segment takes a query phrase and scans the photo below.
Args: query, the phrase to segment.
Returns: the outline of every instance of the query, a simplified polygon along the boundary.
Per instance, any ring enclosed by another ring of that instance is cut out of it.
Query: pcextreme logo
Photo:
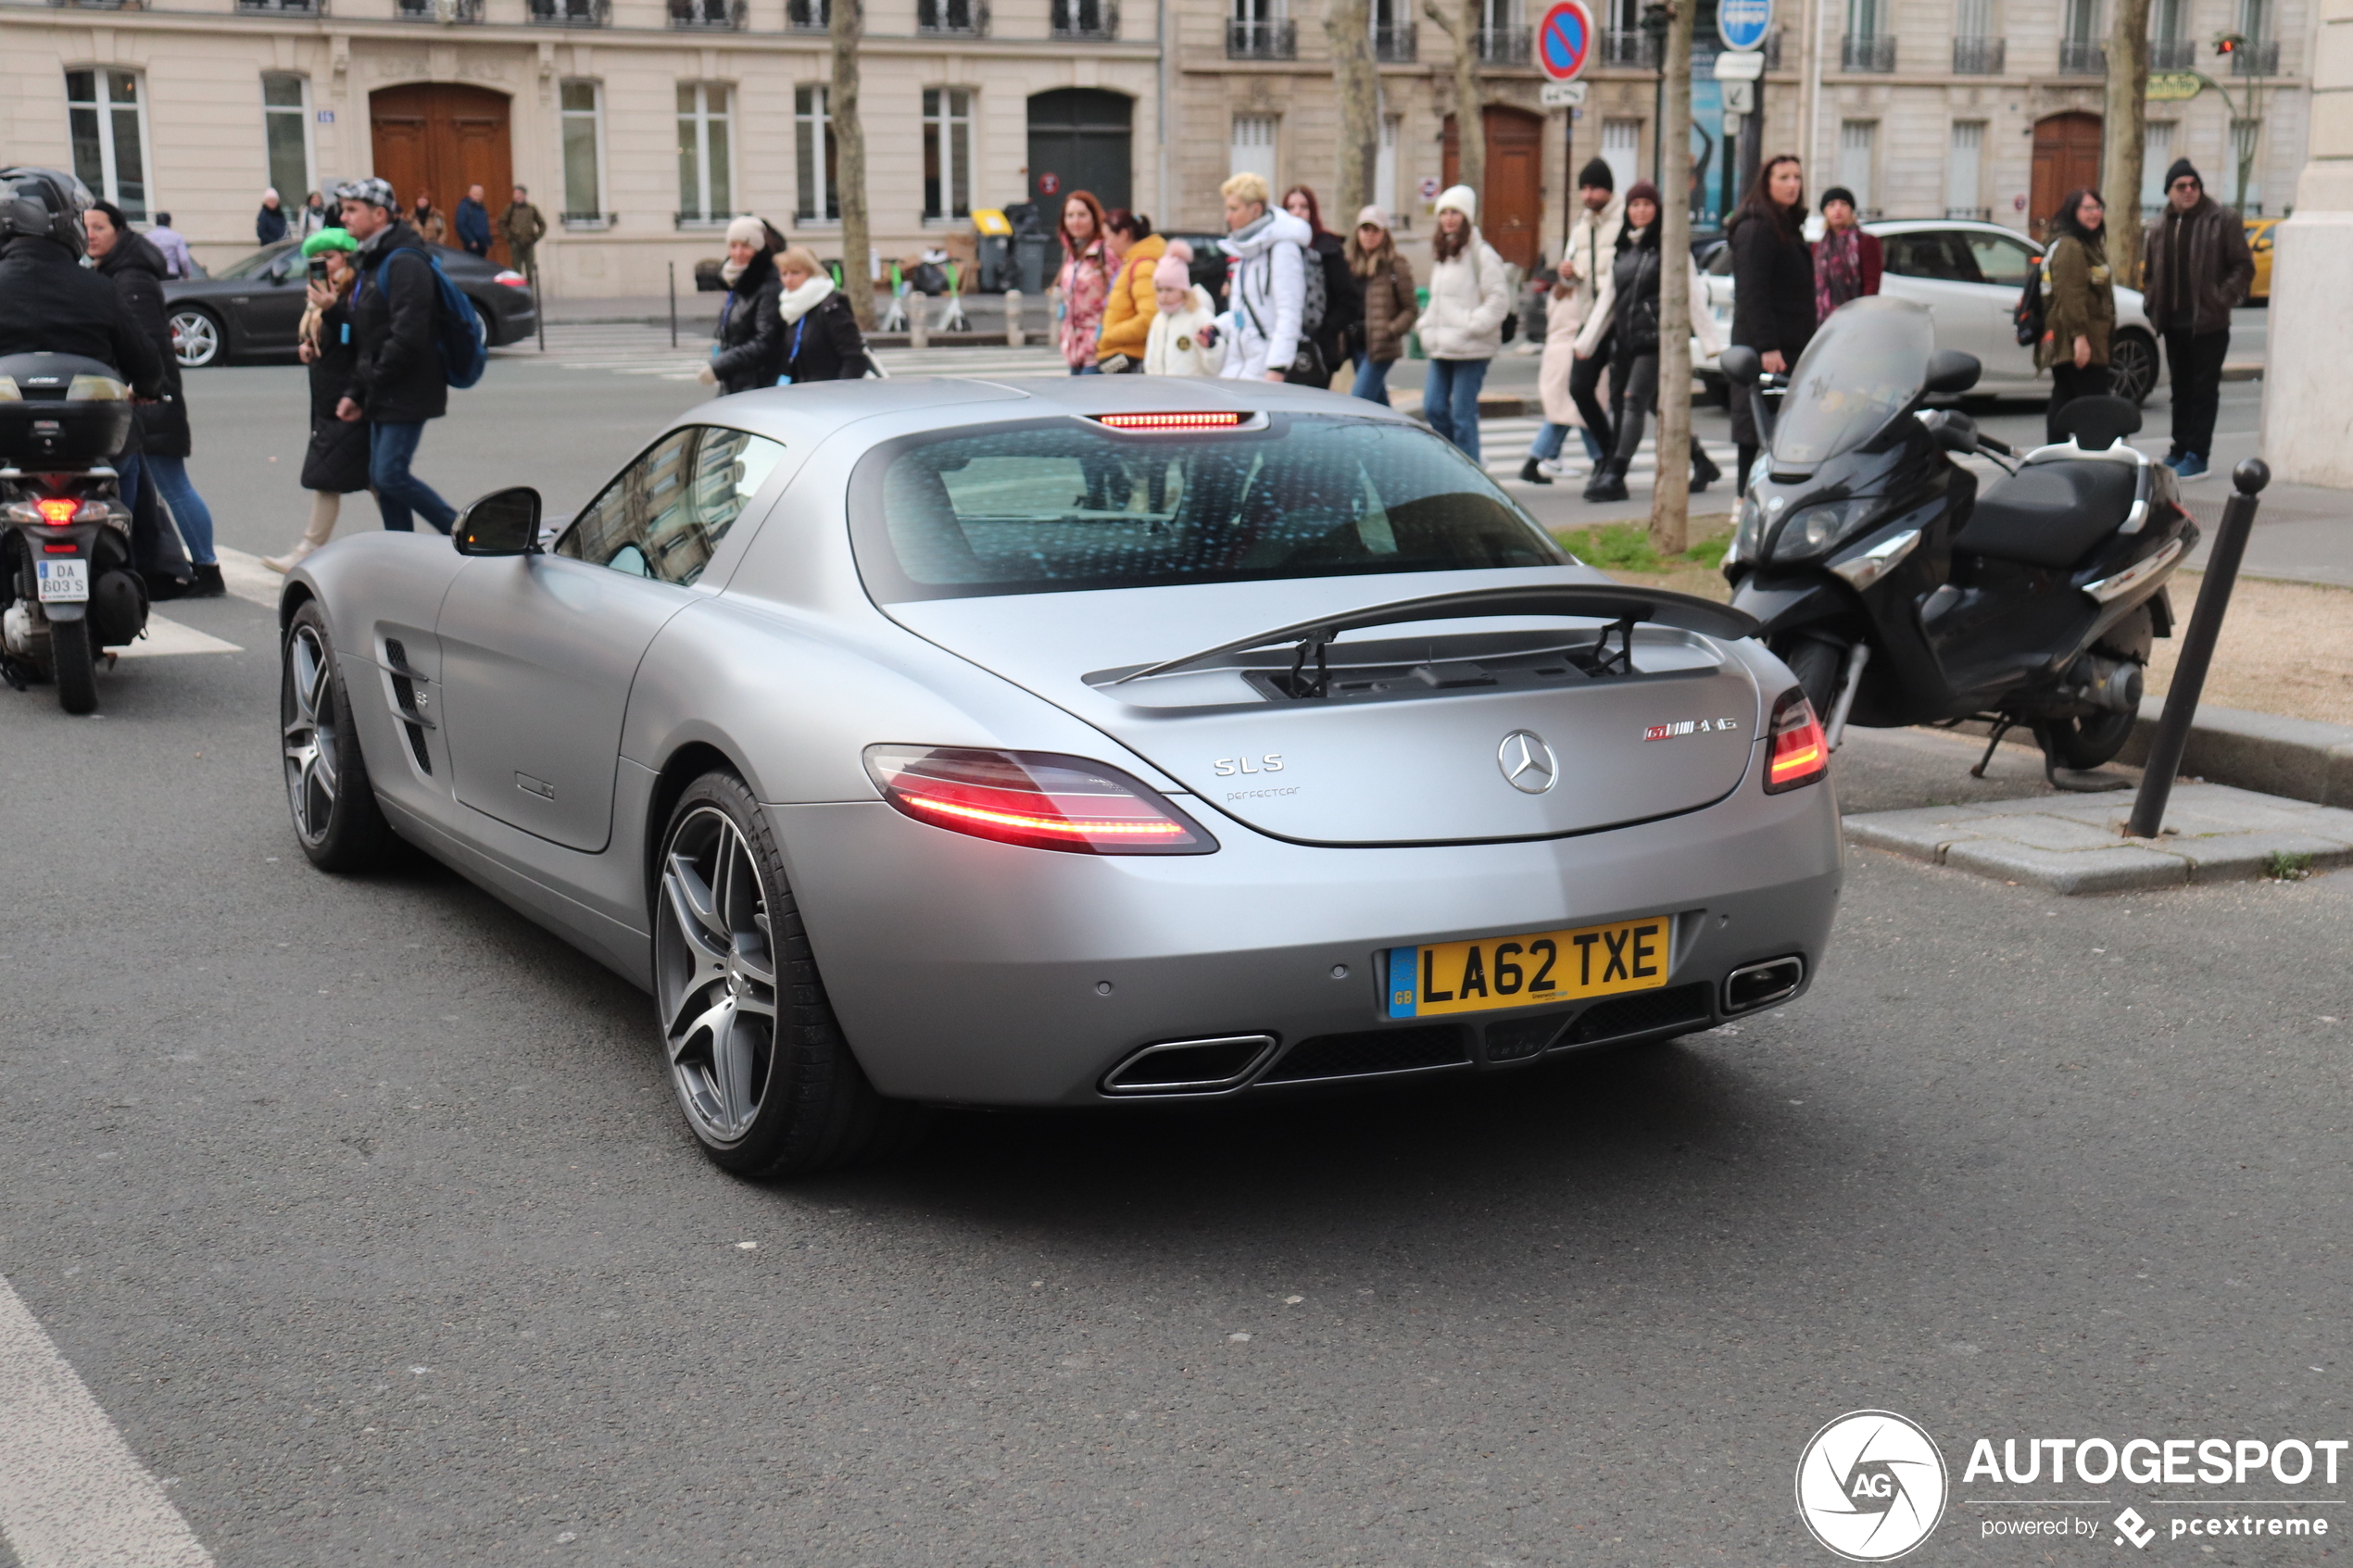
[[[1927,1539],[1944,1515],[1948,1497],[1948,1477],[1941,1453],[1928,1433],[1906,1417],[1889,1411],[1867,1410],[1844,1414],[1823,1426],[1806,1446],[1797,1468],[1795,1486],[1799,1514],[1814,1537],[1832,1553],[1853,1562],[1880,1562],[1904,1556]]]

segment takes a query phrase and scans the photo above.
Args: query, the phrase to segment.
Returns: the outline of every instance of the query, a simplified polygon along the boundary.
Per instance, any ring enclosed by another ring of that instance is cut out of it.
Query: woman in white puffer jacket
[[[1509,275],[1505,264],[1475,228],[1477,195],[1466,185],[1446,189],[1436,204],[1439,229],[1431,243],[1434,264],[1429,282],[1429,301],[1416,325],[1429,364],[1424,390],[1423,416],[1438,434],[1453,442],[1476,462],[1479,458],[1478,399],[1490,361],[1502,350],[1502,325],[1509,310]]]

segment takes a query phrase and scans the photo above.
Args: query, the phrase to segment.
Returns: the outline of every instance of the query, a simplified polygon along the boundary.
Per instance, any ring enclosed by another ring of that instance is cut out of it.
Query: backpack
[[[1321,328],[1328,308],[1328,292],[1324,257],[1311,245],[1302,247],[1304,298],[1302,309],[1302,336],[1311,335]]]
[[[2049,252],[2048,247],[2031,272],[2013,313],[2015,340],[2020,346],[2033,347],[2045,334],[2046,325]]]
[[[452,389],[470,389],[481,380],[487,364],[486,335],[471,299],[454,284],[427,248],[404,245],[384,257],[375,270],[379,289],[383,269],[401,251],[414,249],[430,266],[437,285],[439,297],[433,332],[446,383]]]

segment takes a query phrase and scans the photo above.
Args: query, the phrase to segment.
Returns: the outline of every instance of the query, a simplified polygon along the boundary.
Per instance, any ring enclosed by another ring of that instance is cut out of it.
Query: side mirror
[[[1977,383],[1982,369],[1977,357],[1957,350],[1941,349],[1932,354],[1928,365],[1924,391],[1933,394],[1956,395],[1967,392]]]
[[[538,554],[542,501],[536,490],[524,485],[488,494],[470,505],[459,516],[452,528],[452,543],[460,555],[491,557]]]
[[[1742,345],[1725,348],[1719,357],[1719,368],[1729,383],[1741,386],[1753,386],[1762,372],[1761,356],[1753,348]]]

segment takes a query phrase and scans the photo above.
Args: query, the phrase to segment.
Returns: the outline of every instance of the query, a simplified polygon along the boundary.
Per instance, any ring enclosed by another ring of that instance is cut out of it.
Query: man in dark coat
[[[397,202],[387,182],[369,178],[338,187],[344,227],[359,244],[358,257],[361,274],[351,307],[359,350],[354,383],[338,405],[337,417],[347,421],[371,420],[371,476],[385,530],[412,532],[415,512],[446,534],[451,531],[457,510],[410,470],[426,422],[447,412],[447,385],[435,337],[441,295],[434,270],[418,232],[397,217]]]
[[[112,282],[79,265],[82,250],[59,236],[26,233],[12,223],[0,248],[0,355],[47,351],[85,357],[115,368],[141,398],[157,398],[165,390],[165,368],[156,345],[131,322]],[[81,235],[79,216],[68,215],[74,234]]]
[[[529,274],[533,272],[536,245],[547,232],[547,225],[543,215],[530,200],[527,187],[519,184],[513,187],[510,203],[498,220],[499,231],[508,245],[511,265],[518,270]]]
[[[493,239],[489,216],[484,199],[484,186],[476,184],[469,187],[466,196],[459,203],[455,213],[455,226],[461,248],[477,257],[487,258]]]
[[[84,218],[93,269],[112,282],[131,321],[157,348],[165,370],[163,395],[138,406],[132,435],[117,462],[122,495],[132,513],[132,537],[134,564],[147,579],[152,597],[220,597],[226,590],[214,552],[211,513],[185,470],[194,444],[162,288],[167,264],[159,249],[130,227],[126,215],[113,204],[97,201]],[[160,508],[169,505],[169,523]]]
[[[2171,450],[2165,461],[2183,479],[2208,472],[2222,370],[2229,345],[2232,308],[2243,301],[2254,276],[2254,265],[2241,220],[2204,194],[2201,176],[2187,158],[2180,158],[2167,171],[2167,207],[2148,225],[2144,238],[2145,312],[2163,338],[2173,387]]]

